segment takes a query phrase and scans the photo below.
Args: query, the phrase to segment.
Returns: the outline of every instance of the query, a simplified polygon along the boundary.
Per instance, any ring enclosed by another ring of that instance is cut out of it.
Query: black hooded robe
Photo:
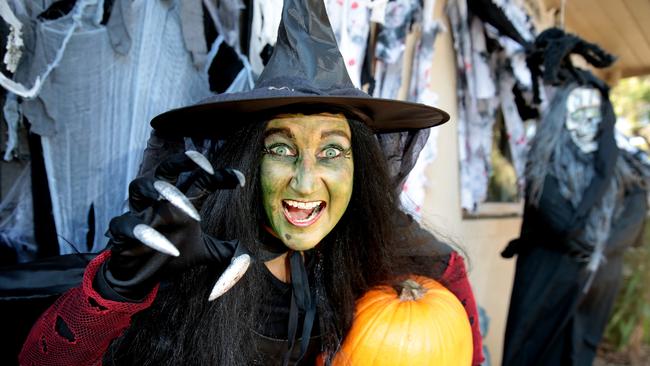
[[[518,255],[504,344],[503,365],[591,365],[608,319],[621,282],[624,249],[640,239],[645,221],[647,207],[646,192],[640,188],[625,194],[623,211],[613,223],[605,250],[606,262],[600,266],[587,293],[583,292],[589,276],[586,269],[587,261],[576,257],[574,248],[558,234],[569,221],[572,213],[571,204],[560,195],[557,180],[547,176],[538,208],[528,204],[524,213],[521,237],[513,241],[504,252],[504,256]]]

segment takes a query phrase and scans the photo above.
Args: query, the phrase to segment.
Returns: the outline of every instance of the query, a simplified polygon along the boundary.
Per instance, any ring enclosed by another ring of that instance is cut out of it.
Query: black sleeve
[[[624,198],[624,209],[618,218],[613,223],[607,243],[606,253],[609,255],[618,253],[630,246],[639,242],[643,235],[647,210],[647,204],[646,191],[641,190],[630,193]]]
[[[115,285],[111,285],[107,279],[106,266],[106,262],[104,262],[97,271],[93,283],[93,287],[104,299],[122,302],[141,302],[147,294],[146,290],[142,291],[133,290],[128,287],[121,287],[115,288]]]

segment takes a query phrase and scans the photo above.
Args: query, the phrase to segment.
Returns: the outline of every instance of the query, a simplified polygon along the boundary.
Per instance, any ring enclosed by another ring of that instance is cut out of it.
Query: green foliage
[[[506,158],[500,150],[493,148],[491,154],[491,159],[492,169],[489,180],[488,188],[487,201],[492,202],[517,202],[519,199],[519,193],[517,187],[517,179],[516,174],[511,162]]]
[[[638,146],[646,149],[650,148],[650,76],[644,77],[636,77],[621,80],[617,86],[611,91],[611,99],[618,117],[617,127],[624,133],[630,136],[642,136],[645,140],[644,146]]]
[[[635,77],[621,80],[617,86],[612,90],[611,99],[615,107],[616,112],[619,117],[623,117],[635,124],[646,123],[650,120],[650,77]]]
[[[513,164],[509,145],[508,136],[503,118],[503,114],[499,113],[493,127],[493,144],[491,152],[491,169],[489,179],[487,197],[487,202],[518,202],[520,198],[520,194],[518,187],[517,176]]]
[[[631,248],[625,255],[624,272],[624,277],[621,291],[614,306],[613,314],[605,331],[605,341],[621,350],[628,345],[633,332],[638,325],[642,327],[644,343],[650,344],[650,222],[646,222],[644,233],[643,242],[640,247]]]

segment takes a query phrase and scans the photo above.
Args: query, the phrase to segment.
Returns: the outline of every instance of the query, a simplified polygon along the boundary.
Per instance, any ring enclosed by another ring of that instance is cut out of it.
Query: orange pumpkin
[[[335,354],[332,365],[337,366],[359,365],[376,366],[401,366],[438,365],[463,366],[471,364],[473,348],[471,329],[466,311],[456,296],[439,283],[429,278],[418,276],[412,276],[400,284],[399,293],[395,288],[388,286],[377,287],[367,292],[357,303],[353,324],[339,351]]]

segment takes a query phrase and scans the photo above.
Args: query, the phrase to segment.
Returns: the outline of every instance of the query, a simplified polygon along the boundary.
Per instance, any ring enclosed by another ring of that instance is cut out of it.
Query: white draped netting
[[[114,5],[108,25],[99,24],[101,4],[88,4],[81,12],[80,23],[64,45],[64,38],[75,22],[74,15],[78,8],[66,16],[50,21],[37,21],[33,30],[33,55],[19,66],[15,79],[27,85],[45,70],[61,48],[65,47],[63,55],[44,83],[37,97],[22,103],[22,111],[32,125],[32,131],[41,136],[57,233],[62,254],[86,250],[89,208],[94,207],[94,241],[91,249],[96,252],[106,245],[104,234],[111,218],[121,213],[127,194],[128,183],[135,177],[150,130],[149,121],[155,115],[172,108],[189,104],[209,95],[207,75],[193,65],[192,59],[183,42],[178,2],[117,0]],[[83,6],[83,0],[75,6]]]

